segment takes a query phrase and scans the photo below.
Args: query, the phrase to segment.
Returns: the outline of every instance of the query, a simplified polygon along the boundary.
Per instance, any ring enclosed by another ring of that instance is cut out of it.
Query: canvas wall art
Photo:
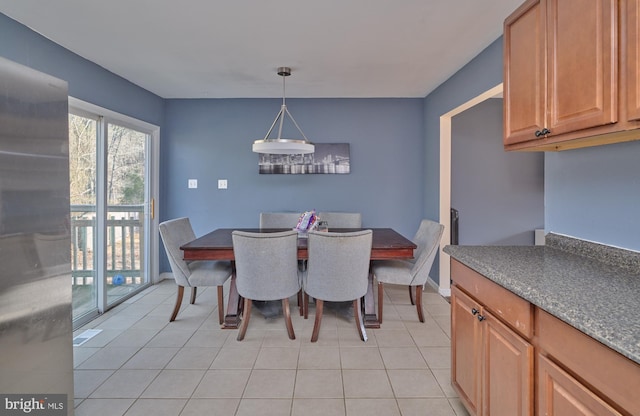
[[[288,155],[276,154],[259,154],[259,174],[346,174],[350,173],[350,149],[348,143],[315,143],[315,152],[310,154],[303,155],[303,154]]]

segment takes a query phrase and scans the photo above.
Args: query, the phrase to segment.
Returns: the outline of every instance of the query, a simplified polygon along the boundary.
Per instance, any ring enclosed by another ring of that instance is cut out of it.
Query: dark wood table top
[[[202,236],[182,246],[185,260],[234,260],[232,238],[232,231],[237,230],[256,232],[272,232],[285,231],[286,229],[233,228],[232,228],[220,228]],[[413,250],[418,247],[410,240],[390,228],[362,228],[373,230],[371,260],[396,259],[413,259]],[[298,238],[298,259],[307,259],[307,238]],[[348,232],[362,230],[358,229],[330,229],[331,232]]]

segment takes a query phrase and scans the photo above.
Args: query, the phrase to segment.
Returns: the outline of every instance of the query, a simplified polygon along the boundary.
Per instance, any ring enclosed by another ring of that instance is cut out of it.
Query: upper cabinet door
[[[555,135],[617,122],[618,66],[618,0],[547,0],[547,29],[548,122],[546,127],[550,130],[550,134]]]
[[[546,50],[545,45],[546,33],[546,16],[544,3],[539,0],[535,0],[526,2],[504,21],[504,31],[504,144],[512,144],[536,139],[535,131],[541,131],[545,126],[546,90]]]
[[[627,113],[629,121],[640,120],[640,51],[637,49],[640,48],[640,0],[627,0],[626,21],[626,37],[627,81]]]

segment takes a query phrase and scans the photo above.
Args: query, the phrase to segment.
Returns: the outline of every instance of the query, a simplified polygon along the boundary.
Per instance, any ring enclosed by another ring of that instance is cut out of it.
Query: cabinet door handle
[[[475,308],[471,308],[473,309],[471,311],[474,316],[478,314],[479,312],[480,311]]]
[[[539,130],[538,130],[534,133],[536,137],[540,137],[544,134]]]
[[[484,316],[480,315],[477,316],[478,321],[482,321],[486,318]]]
[[[545,128],[541,131],[542,135],[547,135],[551,133],[551,131],[549,129]]]

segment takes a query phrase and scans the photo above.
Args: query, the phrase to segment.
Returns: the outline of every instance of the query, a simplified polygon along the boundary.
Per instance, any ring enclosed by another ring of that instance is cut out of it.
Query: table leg
[[[365,328],[380,328],[380,323],[377,318],[375,305],[374,286],[374,280],[373,275],[370,271],[369,276],[368,288],[364,298],[364,324]]]
[[[237,290],[236,283],[235,262],[232,262],[232,268],[233,270],[230,283],[227,311],[222,328],[225,329],[237,329],[239,325],[240,321],[239,314],[240,310],[239,305],[241,300]]]

